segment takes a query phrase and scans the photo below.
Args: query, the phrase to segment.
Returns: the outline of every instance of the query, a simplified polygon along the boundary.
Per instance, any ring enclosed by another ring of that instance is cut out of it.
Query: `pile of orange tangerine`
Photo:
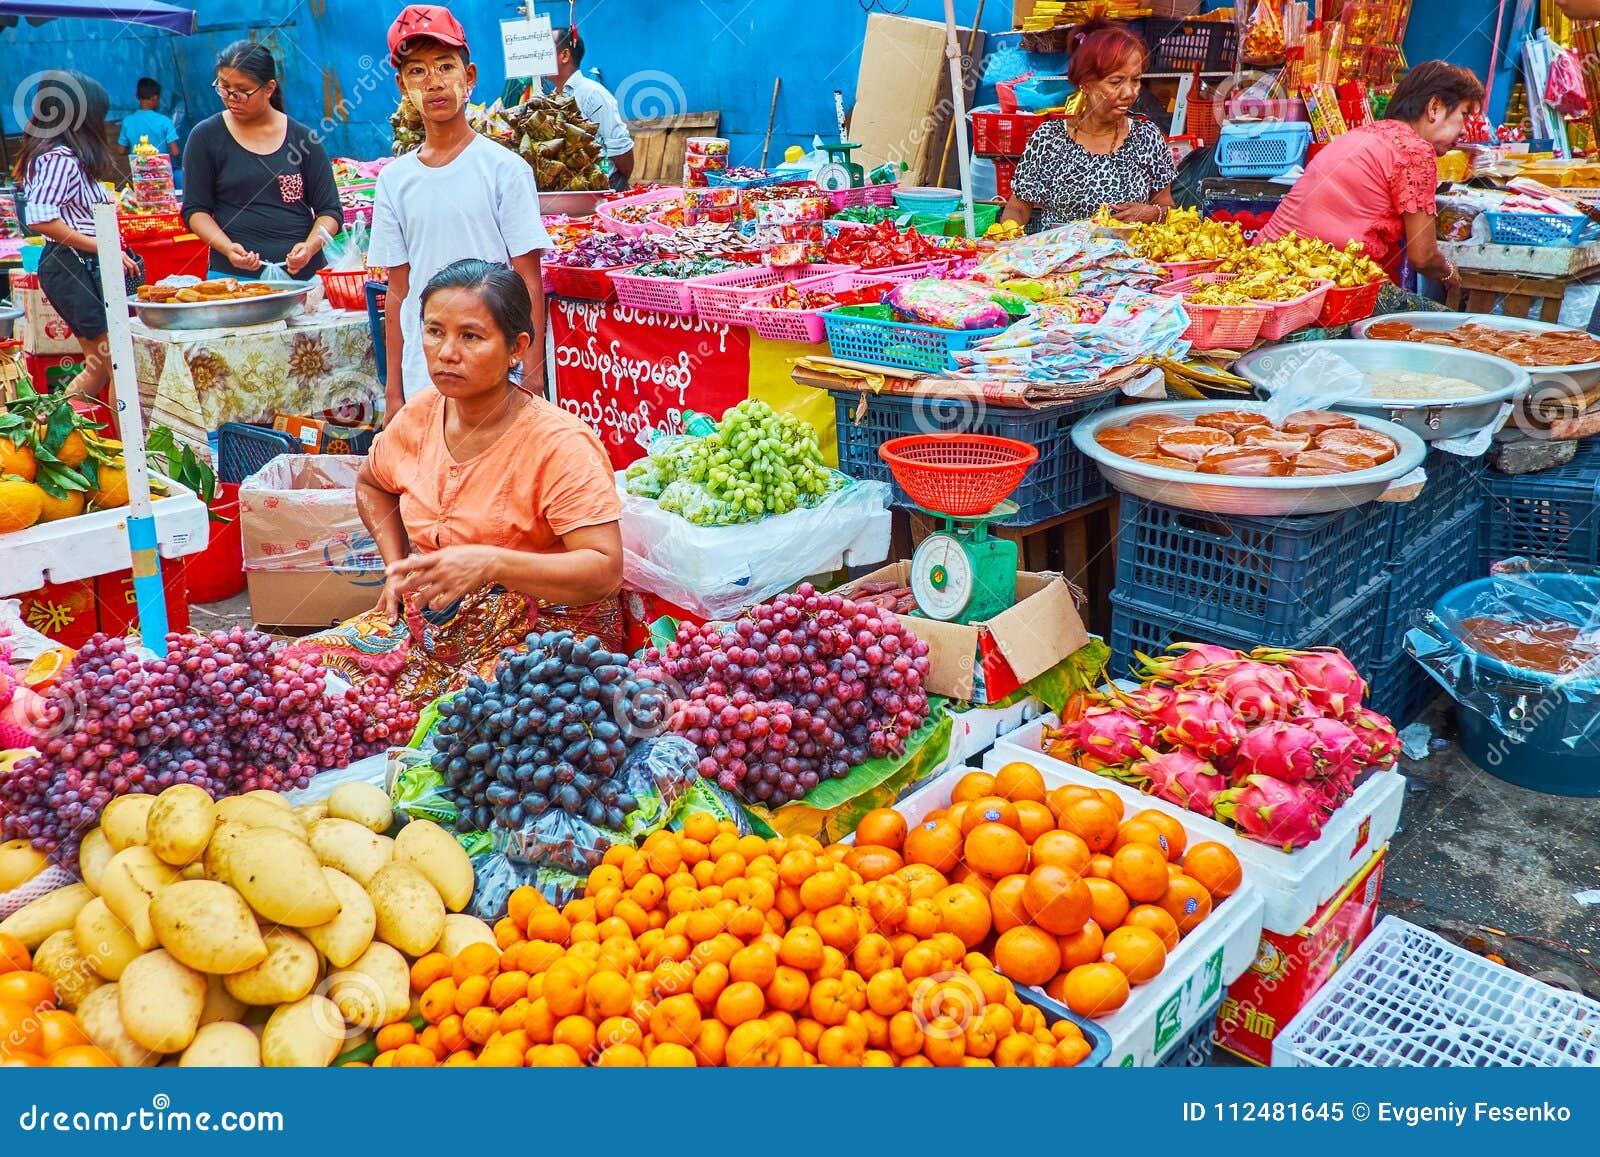
[[[931,812],[913,828],[892,808],[869,813],[856,829],[857,857],[890,867],[934,869],[952,882],[935,900],[941,920],[955,907],[968,948],[981,948],[1005,976],[1020,984],[1038,987],[1082,1016],[1097,1017],[1115,1012],[1129,999],[1130,987],[1152,981],[1165,967],[1167,954],[1210,915],[1213,905],[1234,892],[1243,880],[1239,861],[1227,846],[1209,842],[1187,847],[1184,826],[1166,813],[1146,809],[1125,820],[1122,802],[1114,791],[1068,784],[1048,791],[1039,771],[1026,763],[1010,763],[991,774],[974,771],[956,782],[949,806]]]
[[[0,934],[0,1067],[116,1067],[116,1061],[93,1044],[72,1012],[57,1007],[57,994],[51,978],[32,970],[32,954],[23,942],[7,934]]]
[[[681,833],[657,832],[638,848],[614,847],[588,878],[584,895],[557,909],[532,887],[517,888],[494,930],[498,947],[471,943],[452,959],[436,952],[415,961],[410,977],[425,1024],[395,1023],[378,1032],[376,1066],[481,1065],[528,1066],[1072,1066],[1092,1051],[1072,1021],[1050,1023],[976,947],[991,935],[989,897],[976,883],[953,883],[930,863],[909,862],[888,847],[823,846],[808,837],[761,839],[702,813],[688,817]]]

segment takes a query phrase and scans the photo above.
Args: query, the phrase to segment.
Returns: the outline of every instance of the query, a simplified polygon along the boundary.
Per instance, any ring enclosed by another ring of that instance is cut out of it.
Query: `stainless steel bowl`
[[[200,330],[242,327],[283,320],[301,309],[313,283],[308,281],[285,282],[282,292],[246,298],[213,302],[173,303],[130,302],[135,313],[144,324],[153,329],[172,330]]]
[[[1337,475],[1278,478],[1234,478],[1172,470],[1136,461],[1110,452],[1096,442],[1096,434],[1106,428],[1123,425],[1135,416],[1164,413],[1186,420],[1217,410],[1264,411],[1264,403],[1207,401],[1145,404],[1113,408],[1079,421],[1071,432],[1076,447],[1096,463],[1113,488],[1164,504],[1204,512],[1259,516],[1291,516],[1339,511],[1378,499],[1391,483],[1414,470],[1425,459],[1426,444],[1409,430],[1363,413],[1350,414],[1359,425],[1391,437],[1399,447],[1395,458],[1374,468]]]
[[[1320,350],[1335,355],[1358,371],[1405,370],[1454,377],[1482,386],[1489,392],[1461,399],[1421,400],[1373,396],[1330,402],[1329,408],[1342,412],[1383,418],[1409,430],[1427,442],[1471,434],[1496,420],[1502,402],[1513,401],[1529,391],[1529,372],[1501,358],[1453,348],[1407,342],[1339,339],[1263,347],[1236,361],[1234,370],[1268,393],[1272,383],[1300,358]]]
[[[1381,322],[1404,322],[1418,329],[1438,332],[1456,328],[1467,323],[1479,323],[1500,329],[1536,332],[1575,332],[1573,327],[1516,317],[1459,312],[1404,312],[1362,319],[1351,326],[1352,338],[1362,339],[1370,327]],[[1525,367],[1531,379],[1530,395],[1535,400],[1552,390],[1558,391],[1558,396],[1576,396],[1600,384],[1600,361],[1562,366]]]

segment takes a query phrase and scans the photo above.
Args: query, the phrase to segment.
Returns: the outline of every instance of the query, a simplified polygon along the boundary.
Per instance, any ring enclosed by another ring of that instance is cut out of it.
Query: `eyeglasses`
[[[431,76],[445,77],[459,70],[458,62],[449,59],[432,64],[417,62],[407,63],[402,70],[402,75],[405,79],[419,81]]]
[[[244,102],[267,86],[263,84],[247,91],[229,88],[218,81],[214,81],[211,87],[216,91],[221,99],[228,102]]]

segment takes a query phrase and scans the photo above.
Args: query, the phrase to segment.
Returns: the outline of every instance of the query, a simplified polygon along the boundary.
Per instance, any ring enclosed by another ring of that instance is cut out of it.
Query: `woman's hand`
[[[122,253],[122,263],[126,277],[137,277],[141,275],[141,270],[135,259],[127,253]]]
[[[493,577],[495,553],[490,547],[463,545],[448,547],[430,553],[411,555],[389,565],[385,599],[392,588],[400,596],[412,598],[420,609],[436,610],[445,608],[491,581]]]
[[[229,261],[234,267],[248,271],[254,271],[260,269],[263,261],[258,253],[247,249],[240,243],[230,241],[218,249],[219,254]]]
[[[1112,211],[1112,216],[1119,221],[1126,223],[1156,223],[1164,218],[1166,210],[1162,206],[1138,202],[1133,202],[1116,206]]]
[[[403,596],[400,592],[398,583],[391,577],[385,584],[376,609],[383,614],[386,622],[392,625],[398,623],[404,613]]]
[[[320,239],[314,242],[310,241],[299,243],[290,250],[284,262],[285,268],[290,274],[298,274],[316,255],[323,248]]]

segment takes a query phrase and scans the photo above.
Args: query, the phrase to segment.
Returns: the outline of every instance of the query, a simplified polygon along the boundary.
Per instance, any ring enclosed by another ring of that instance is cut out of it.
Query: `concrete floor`
[[[1600,888],[1600,799],[1576,799],[1539,794],[1496,780],[1467,759],[1454,742],[1453,713],[1447,700],[1440,700],[1422,717],[1437,737],[1449,741],[1422,761],[1401,760],[1410,785],[1399,830],[1393,839],[1385,876],[1382,909],[1478,951],[1496,953],[1519,971],[1600,999],[1600,905],[1580,905],[1573,894]],[[193,629],[206,630],[251,624],[247,595],[226,602],[190,608]]]

